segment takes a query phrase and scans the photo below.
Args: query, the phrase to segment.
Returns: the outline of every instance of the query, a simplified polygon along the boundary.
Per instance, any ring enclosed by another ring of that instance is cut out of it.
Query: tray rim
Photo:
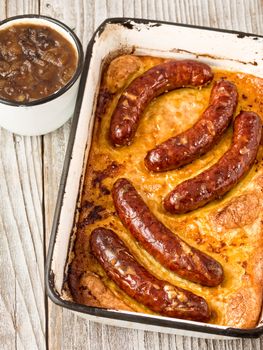
[[[206,324],[197,323],[193,324],[179,319],[158,319],[150,315],[144,314],[121,311],[113,311],[108,309],[93,307],[62,299],[55,289],[54,284],[54,273],[52,270],[52,260],[59,222],[68,175],[73,148],[77,129],[81,106],[90,64],[92,48],[96,41],[96,37],[102,33],[108,24],[119,24],[125,27],[132,29],[134,24],[143,24],[153,26],[169,25],[197,29],[233,34],[238,35],[242,38],[246,37],[263,38],[263,35],[254,34],[236,30],[215,28],[195,25],[149,19],[126,17],[112,17],[104,20],[97,28],[93,34],[87,46],[87,50],[85,55],[84,66],[81,77],[77,99],[72,122],[62,173],[58,193],[49,244],[45,267],[45,286],[48,297],[56,304],[60,306],[82,314],[124,321],[189,331],[236,338],[256,338],[263,334],[263,325],[255,328],[245,329],[229,327],[227,328],[217,328],[221,326],[211,324],[208,328]]]

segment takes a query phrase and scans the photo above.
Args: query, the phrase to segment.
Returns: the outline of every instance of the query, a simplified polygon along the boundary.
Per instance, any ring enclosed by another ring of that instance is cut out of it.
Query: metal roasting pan
[[[111,18],[104,21],[95,32],[88,45],[84,66],[63,169],[55,212],[47,259],[46,272],[46,286],[48,295],[52,301],[62,307],[67,308],[90,320],[111,325],[197,337],[231,339],[235,337],[259,337],[263,332],[263,321],[261,317],[257,327],[250,329],[241,329],[170,318],[139,313],[98,308],[77,304],[71,301],[63,286],[66,278],[68,257],[73,245],[76,216],[76,209],[79,202],[84,173],[92,137],[94,113],[103,64],[108,60],[121,53],[130,53],[182,59],[189,58],[200,60],[211,65],[248,73],[263,78],[263,36],[234,31],[217,29],[150,20],[126,18]]]

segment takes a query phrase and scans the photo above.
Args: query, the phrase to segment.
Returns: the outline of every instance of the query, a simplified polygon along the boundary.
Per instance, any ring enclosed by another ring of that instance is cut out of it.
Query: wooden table
[[[44,267],[56,198],[70,127],[70,121],[57,131],[42,137],[23,137],[12,134],[0,128],[0,302],[0,349],[84,349],[97,350],[185,349],[189,350],[202,349],[217,350],[251,349],[255,350],[263,349],[262,339],[252,340],[237,340],[229,341],[207,340],[111,327],[86,321],[67,310],[63,310],[46,299],[44,288]],[[238,30],[263,34],[263,2],[259,0],[121,0],[0,0],[0,19],[20,14],[37,13],[54,17],[64,22],[74,29],[82,41],[85,49],[94,30],[105,18],[114,16],[139,17]]]

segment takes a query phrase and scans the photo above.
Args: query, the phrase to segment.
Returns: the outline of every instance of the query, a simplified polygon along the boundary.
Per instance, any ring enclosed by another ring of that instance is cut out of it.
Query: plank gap
[[[45,176],[44,159],[45,161],[44,154],[44,136],[41,136],[41,148],[42,178],[42,213],[43,221],[42,219],[43,231],[43,244],[44,266],[44,275],[46,271],[46,256],[47,252],[46,243],[46,238],[47,234],[46,229],[46,220],[45,199]],[[45,285],[44,286],[44,292],[45,290],[44,297],[45,319],[45,335],[46,349],[48,350],[49,348],[49,321],[48,298]]]

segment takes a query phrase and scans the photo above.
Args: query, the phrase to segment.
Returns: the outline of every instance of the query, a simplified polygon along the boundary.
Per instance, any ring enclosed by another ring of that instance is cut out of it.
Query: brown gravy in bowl
[[[22,24],[14,25],[0,31],[0,98],[24,103],[44,98],[59,90],[68,83],[75,73],[77,66],[77,52],[73,46],[68,40],[55,30],[47,26],[29,24]]]

